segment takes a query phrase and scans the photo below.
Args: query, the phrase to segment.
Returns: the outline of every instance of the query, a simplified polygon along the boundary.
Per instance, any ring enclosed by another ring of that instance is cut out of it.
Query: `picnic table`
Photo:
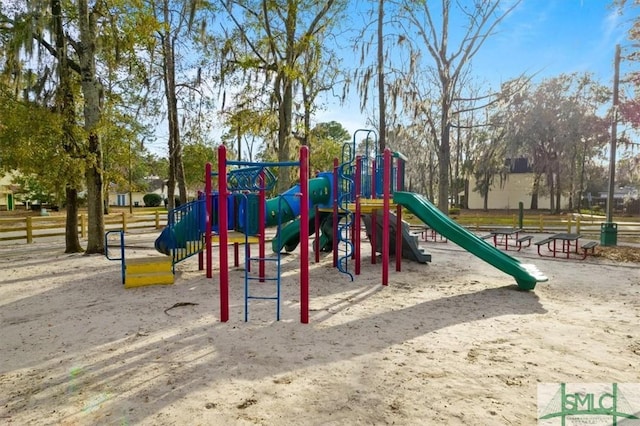
[[[426,225],[424,225],[421,229],[421,234],[423,241],[443,242],[447,243],[447,238],[440,234],[434,229]]]
[[[598,243],[594,241],[588,242],[580,246],[579,241],[582,237],[582,235],[575,233],[558,233],[539,241],[535,242],[539,256],[545,256],[558,257],[558,255],[567,259],[572,257],[576,257],[582,260],[586,258],[589,254],[593,254]],[[544,254],[541,250],[542,247],[546,247],[549,254]],[[582,253],[580,253],[580,249],[582,249]]]
[[[501,228],[490,231],[490,233],[482,237],[484,239],[491,239],[495,247],[503,248],[509,251],[509,247],[516,248],[519,252],[523,247],[527,247],[531,244],[532,236],[519,236],[523,229],[510,227],[508,228]]]

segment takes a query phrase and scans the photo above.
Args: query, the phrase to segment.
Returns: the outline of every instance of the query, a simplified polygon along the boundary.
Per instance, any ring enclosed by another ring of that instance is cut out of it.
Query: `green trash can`
[[[600,242],[602,246],[617,246],[617,223],[610,223],[606,222],[601,224],[601,229]]]

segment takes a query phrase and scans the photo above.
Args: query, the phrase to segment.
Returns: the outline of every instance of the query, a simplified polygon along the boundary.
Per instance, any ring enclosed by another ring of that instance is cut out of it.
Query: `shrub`
[[[143,201],[146,207],[159,207],[162,202],[162,197],[158,194],[152,193],[148,193],[143,196]]]
[[[460,213],[460,208],[458,207],[453,207],[449,208],[449,215],[454,216],[459,215]]]

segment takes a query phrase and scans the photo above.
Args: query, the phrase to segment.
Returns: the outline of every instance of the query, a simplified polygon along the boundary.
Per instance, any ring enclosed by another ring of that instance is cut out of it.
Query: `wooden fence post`
[[[539,232],[544,232],[544,229],[543,216],[541,213],[539,216]]]
[[[127,233],[127,225],[126,214],[123,210],[123,212],[121,212],[122,220],[122,228],[123,232]]]
[[[81,214],[80,217],[80,228],[81,238],[86,238],[86,221],[85,214]]]
[[[26,216],[26,233],[27,243],[29,244],[33,242],[33,232],[32,217],[28,216],[27,218]]]
[[[156,210],[155,213],[155,223],[156,229],[160,229],[160,215],[158,210]]]

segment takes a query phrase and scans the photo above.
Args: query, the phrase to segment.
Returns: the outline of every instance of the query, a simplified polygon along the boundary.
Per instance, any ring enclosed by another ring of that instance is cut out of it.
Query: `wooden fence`
[[[592,237],[600,235],[602,223],[604,223],[606,219],[598,217],[590,218],[582,218],[576,215],[558,216],[551,217],[543,215],[524,215],[522,222],[522,229],[528,232],[541,233],[554,233],[559,232],[578,233]],[[494,229],[507,227],[520,228],[519,218],[515,214],[510,217],[506,216],[502,217],[500,223],[484,224],[481,216],[466,215],[457,220],[460,224],[473,231],[480,232],[489,231]],[[640,222],[614,220],[617,224],[618,235],[623,237],[640,238]]]
[[[35,238],[65,236],[65,216],[40,216],[15,218],[0,218],[0,241],[24,240],[28,243],[32,243]],[[540,215],[526,215],[523,219],[523,228],[529,232],[576,232],[592,237],[599,235],[602,218],[586,219],[578,217],[566,216],[551,217]],[[132,215],[124,212],[110,214],[105,216],[105,231],[122,229],[126,232],[133,229],[160,229],[166,226],[167,216],[165,211],[146,212]],[[481,232],[503,227],[519,227],[517,215],[497,217],[492,219],[496,223],[489,224],[483,223],[483,217],[467,214],[456,219],[459,223],[472,231]],[[640,238],[640,222],[629,222],[619,221],[618,226],[618,237]],[[80,238],[86,238],[87,230],[87,214],[79,214],[79,228]]]
[[[0,218],[0,241],[25,240],[30,244],[37,238],[60,236],[65,236],[65,216],[32,216],[34,217],[10,218]],[[105,231],[121,229],[126,232],[132,229],[160,229],[166,226],[167,217],[166,212],[155,211],[150,213],[130,215],[124,212],[109,215],[105,215]],[[87,214],[79,214],[78,219],[78,228],[81,238],[86,238],[87,232]]]

